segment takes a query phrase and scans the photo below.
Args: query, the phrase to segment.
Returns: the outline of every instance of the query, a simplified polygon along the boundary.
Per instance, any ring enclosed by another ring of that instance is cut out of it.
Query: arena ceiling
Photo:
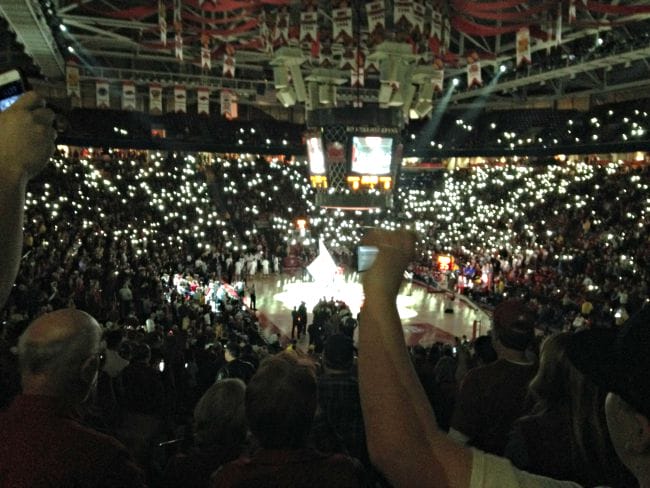
[[[80,65],[82,82],[94,80],[150,82],[191,87],[230,88],[239,93],[241,102],[262,106],[279,105],[275,67],[297,64],[304,80],[337,85],[339,103],[351,103],[355,100],[376,101],[385,76],[381,73],[382,43],[412,64],[443,71],[445,88],[454,77],[463,80],[450,99],[457,102],[481,100],[488,104],[521,99],[558,99],[571,94],[599,94],[622,90],[637,91],[650,86],[650,0],[389,0],[371,3],[353,0],[34,0],[2,0],[0,13],[46,78],[63,83],[66,61],[73,59]],[[528,27],[530,60],[517,67],[517,32]],[[364,87],[351,87],[350,75],[359,51],[364,60]],[[483,85],[467,88],[467,64],[480,62]],[[234,77],[225,72],[224,63],[235,62]],[[206,67],[205,51],[207,47],[210,67]],[[182,60],[177,50],[181,38]],[[288,83],[299,73],[292,71]]]

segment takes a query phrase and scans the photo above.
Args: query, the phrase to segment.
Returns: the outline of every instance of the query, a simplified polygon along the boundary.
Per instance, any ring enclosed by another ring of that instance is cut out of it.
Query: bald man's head
[[[99,351],[99,344],[101,336],[101,329],[93,317],[86,313],[75,309],[62,309],[39,317],[28,327],[19,340],[18,349],[23,385],[25,393],[50,395],[64,397],[74,400],[85,398],[93,382],[96,369],[96,356]]]

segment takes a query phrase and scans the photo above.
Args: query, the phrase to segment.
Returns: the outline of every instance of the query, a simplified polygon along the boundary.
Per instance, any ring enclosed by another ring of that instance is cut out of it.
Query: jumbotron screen
[[[321,137],[314,136],[306,139],[310,173],[313,175],[324,175],[326,172],[325,163],[322,140]]]
[[[351,170],[352,173],[368,175],[386,175],[391,173],[393,138],[388,137],[368,136],[353,136],[352,141]]]

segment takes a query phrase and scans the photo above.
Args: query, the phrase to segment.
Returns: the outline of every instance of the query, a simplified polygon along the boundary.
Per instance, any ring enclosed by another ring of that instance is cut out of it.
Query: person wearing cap
[[[363,244],[378,246],[379,252],[373,265],[363,276],[365,302],[361,316],[359,370],[360,391],[369,453],[372,461],[393,486],[428,486],[460,488],[580,488],[578,484],[530,474],[516,468],[507,460],[455,442],[439,429],[424,390],[414,370],[405,345],[403,332],[396,305],[396,298],[402,282],[402,272],[414,257],[415,234],[407,231],[386,231],[374,230],[364,238]],[[605,403],[608,431],[618,457],[634,475],[641,487],[650,487],[650,389],[647,384],[650,373],[650,308],[646,306],[639,314],[629,319],[619,331],[598,329],[583,331],[574,335],[568,348],[569,359],[576,368],[608,392]]]
[[[527,386],[536,373],[537,365],[526,358],[525,352],[534,337],[535,315],[522,300],[511,299],[500,303],[495,309],[491,334],[492,342],[498,358],[495,362],[470,370],[463,379],[459,390],[453,415],[449,436],[461,443],[466,443],[492,454],[503,455],[513,423],[526,412]]]

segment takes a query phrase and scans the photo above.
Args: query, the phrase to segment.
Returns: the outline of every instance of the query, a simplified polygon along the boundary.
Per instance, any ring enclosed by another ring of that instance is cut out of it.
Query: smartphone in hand
[[[14,69],[0,74],[0,112],[9,108],[12,104],[16,102],[21,95],[25,92],[25,85],[19,72],[20,71]]]

